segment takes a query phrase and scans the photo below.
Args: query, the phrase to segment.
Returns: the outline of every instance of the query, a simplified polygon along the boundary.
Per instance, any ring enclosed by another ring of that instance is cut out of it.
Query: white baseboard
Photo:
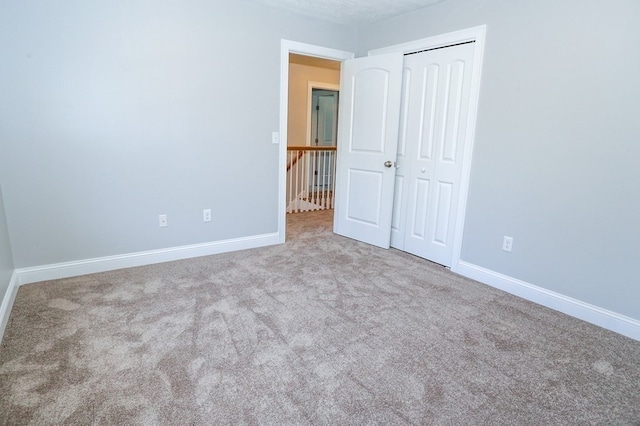
[[[572,298],[528,283],[481,267],[464,261],[459,261],[457,266],[456,273],[544,306],[577,318],[631,338],[640,341],[640,321]]]
[[[9,319],[9,318],[12,307],[16,297],[19,286],[18,274],[14,271],[10,280],[10,282],[5,294],[0,305],[0,343],[2,339]]]
[[[279,233],[273,233],[226,240],[140,252],[54,264],[19,269],[15,270],[20,285],[37,282],[64,278],[125,268],[148,265],[158,263],[210,255],[271,245],[279,244]]]
[[[119,269],[165,262],[279,244],[281,235],[273,233],[220,241],[105,257],[20,269],[15,270],[5,295],[0,306],[0,339],[4,333],[19,285]],[[580,319],[634,339],[640,341],[640,321],[616,313],[522,281],[464,261],[458,261],[456,273],[541,305]]]

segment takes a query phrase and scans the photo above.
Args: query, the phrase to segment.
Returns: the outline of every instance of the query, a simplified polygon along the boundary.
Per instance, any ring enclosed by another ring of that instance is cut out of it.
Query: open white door
[[[389,248],[395,178],[395,168],[401,96],[403,56],[400,52],[350,60],[343,62],[341,79],[342,85],[339,110],[336,194],[337,201],[334,216],[334,229],[335,233],[384,248]]]

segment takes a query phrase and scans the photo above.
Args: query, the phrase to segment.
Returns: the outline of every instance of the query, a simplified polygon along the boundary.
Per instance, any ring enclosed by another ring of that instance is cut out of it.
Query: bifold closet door
[[[466,132],[470,100],[471,78],[473,66],[474,44],[470,43],[405,56],[404,65],[401,108],[393,218],[391,232],[391,246],[447,266],[451,263],[462,171],[462,163],[466,139]]]

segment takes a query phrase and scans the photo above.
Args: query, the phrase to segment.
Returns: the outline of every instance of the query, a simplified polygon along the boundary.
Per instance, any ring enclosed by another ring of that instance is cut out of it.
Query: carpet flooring
[[[445,268],[396,250],[383,250],[331,234],[331,210],[288,216],[287,244],[21,286],[0,349],[0,424],[119,424],[172,425],[239,424],[546,424],[595,424],[640,425],[640,343],[451,273]]]

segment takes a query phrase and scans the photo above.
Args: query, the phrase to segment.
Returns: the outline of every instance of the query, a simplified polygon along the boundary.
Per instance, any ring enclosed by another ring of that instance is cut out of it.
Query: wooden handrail
[[[300,151],[299,151],[297,155],[291,161],[287,166],[287,169],[285,170],[289,171],[297,162],[304,154],[304,152]]]
[[[287,146],[287,150],[290,151],[336,151],[337,148],[334,146]]]

